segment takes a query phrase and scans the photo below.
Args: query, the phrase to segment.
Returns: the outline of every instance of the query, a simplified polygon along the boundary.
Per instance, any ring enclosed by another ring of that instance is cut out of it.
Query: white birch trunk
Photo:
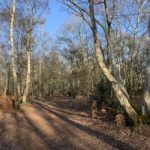
[[[146,57],[145,70],[145,74],[144,89],[144,105],[145,107],[144,106],[145,110],[145,114],[142,114],[147,117],[150,116],[150,53],[148,48],[148,53]]]
[[[31,63],[30,48],[30,43],[31,35],[30,20],[30,13],[29,4],[29,0],[26,0],[27,6],[27,16],[28,14],[27,19],[27,44],[26,48],[27,54],[27,70],[26,83],[24,92],[22,102],[25,103],[27,102],[27,98],[29,94],[30,90],[31,76]]]
[[[12,52],[12,71],[14,82],[14,94],[16,97],[16,101],[20,101],[18,99],[18,90],[17,75],[15,61],[15,53],[14,38],[14,23],[15,19],[16,5],[16,0],[14,0],[13,3],[13,4],[10,14],[10,41]]]
[[[106,78],[111,82],[112,86],[113,89],[116,96],[120,103],[124,108],[128,114],[130,118],[134,120],[135,121],[136,121],[137,115],[136,111],[133,108],[130,104],[129,101],[129,97],[123,85],[119,83],[118,82],[115,77],[114,77],[106,66],[104,62],[102,52],[101,45],[100,45],[98,33],[95,20],[94,11],[94,0],[89,0],[89,4],[90,16],[92,25],[92,29],[94,41],[94,44],[96,52],[96,56],[98,64]]]

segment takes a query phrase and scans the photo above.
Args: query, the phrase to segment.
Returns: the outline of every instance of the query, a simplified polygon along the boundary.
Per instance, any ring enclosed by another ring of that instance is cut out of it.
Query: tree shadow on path
[[[48,111],[52,114],[57,116],[58,117],[62,120],[66,122],[72,126],[76,128],[80,129],[80,130],[85,132],[92,136],[97,137],[97,138],[105,143],[109,144],[110,145],[114,148],[121,150],[136,150],[136,149],[126,143],[123,142],[118,140],[111,136],[106,134],[99,131],[97,131],[93,129],[87,127],[73,121],[68,119],[68,118],[60,113],[57,112],[51,109],[51,107],[49,107],[45,104],[42,104],[37,102],[33,105],[37,108],[40,109],[39,107],[43,108]]]

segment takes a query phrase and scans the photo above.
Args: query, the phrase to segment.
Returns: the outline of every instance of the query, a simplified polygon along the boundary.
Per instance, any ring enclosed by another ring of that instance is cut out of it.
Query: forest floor
[[[118,130],[113,122],[108,122],[100,119],[98,120],[92,120],[88,113],[81,111],[72,108],[72,99],[65,97],[55,97],[51,99],[43,101],[34,101],[30,104],[22,105],[20,111],[8,110],[10,111],[4,111],[0,110],[0,150],[113,150],[117,149],[124,150],[150,150],[150,129],[145,134],[134,132],[129,136],[128,132]]]

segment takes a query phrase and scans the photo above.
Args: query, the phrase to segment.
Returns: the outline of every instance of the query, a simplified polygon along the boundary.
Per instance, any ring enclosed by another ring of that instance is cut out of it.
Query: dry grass
[[[12,99],[11,101],[12,97],[8,96],[0,96],[0,109],[4,111],[10,111],[12,108]]]

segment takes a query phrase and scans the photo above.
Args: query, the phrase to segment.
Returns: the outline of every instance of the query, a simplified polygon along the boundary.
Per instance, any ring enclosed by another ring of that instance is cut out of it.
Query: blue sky
[[[63,5],[57,2],[55,1],[57,0],[51,0],[50,5],[50,12],[47,16],[46,20],[45,29],[51,36],[56,34],[61,27],[65,22],[71,15],[67,12],[63,10]]]

